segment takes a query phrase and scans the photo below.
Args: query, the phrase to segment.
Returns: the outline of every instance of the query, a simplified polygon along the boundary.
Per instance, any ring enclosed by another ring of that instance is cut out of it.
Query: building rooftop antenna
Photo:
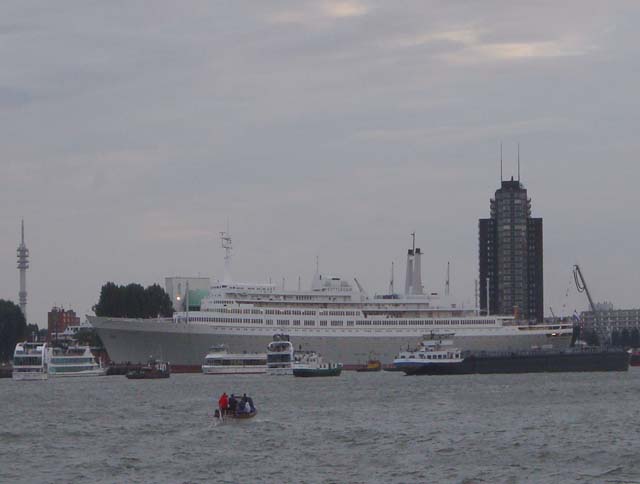
[[[503,145],[501,141],[500,143],[500,171],[501,183],[503,180]]]
[[[518,173],[518,182],[520,182],[520,144],[518,141],[517,154]]]

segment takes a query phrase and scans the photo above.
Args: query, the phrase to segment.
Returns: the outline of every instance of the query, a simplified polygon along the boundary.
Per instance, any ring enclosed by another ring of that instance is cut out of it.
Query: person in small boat
[[[245,401],[245,403],[244,412],[248,414],[252,412],[251,407],[248,401]]]
[[[245,408],[247,401],[246,392],[241,399],[239,405],[239,410],[243,412]]]
[[[250,411],[253,412],[255,411],[255,407],[253,401],[251,397],[247,397],[247,401],[250,407]]]
[[[219,399],[218,402],[220,412],[221,416],[225,414],[228,408],[229,404],[228,396],[227,396],[226,392],[223,392],[223,393]]]
[[[235,414],[237,410],[237,406],[238,402],[233,393],[231,395],[228,402],[228,410],[230,413]]]

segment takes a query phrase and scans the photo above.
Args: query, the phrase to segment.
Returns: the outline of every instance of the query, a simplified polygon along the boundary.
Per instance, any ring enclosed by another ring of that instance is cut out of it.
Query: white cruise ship
[[[289,291],[277,289],[275,285],[235,283],[230,279],[231,238],[223,232],[223,246],[226,250],[224,281],[211,286],[208,296],[202,300],[200,311],[178,312],[170,319],[132,319],[88,316],[89,321],[96,329],[112,360],[116,362],[144,362],[149,354],[163,354],[177,371],[201,371],[201,364],[210,347],[224,344],[232,352],[263,352],[276,333],[288,333],[295,348],[301,346],[313,348],[331,361],[342,361],[346,369],[365,363],[372,352],[384,363],[391,363],[400,350],[420,343],[426,334],[443,331],[452,334],[457,347],[470,350],[517,350],[546,345],[565,347],[569,345],[572,334],[572,324],[538,325],[515,321],[513,317],[482,315],[474,308],[465,308],[449,300],[424,293],[421,278],[420,248],[410,249],[407,258],[407,271],[404,295],[393,294],[368,297],[354,278],[356,288],[340,277],[326,276],[316,272],[309,290]]]

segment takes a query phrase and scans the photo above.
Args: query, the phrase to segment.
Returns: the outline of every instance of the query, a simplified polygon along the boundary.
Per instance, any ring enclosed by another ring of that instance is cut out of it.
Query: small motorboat
[[[237,420],[244,420],[254,418],[257,414],[257,410],[253,403],[253,399],[245,394],[242,399],[236,400],[237,402],[234,410],[228,409],[223,412],[220,409],[216,409],[213,416],[223,422],[228,419]]]
[[[360,368],[357,368],[356,372],[378,372],[382,370],[382,363],[378,360],[369,360],[366,365]]]
[[[247,413],[246,412],[236,413],[228,412],[221,416],[219,408],[214,411],[214,417],[224,421],[228,419],[237,420],[241,420],[253,418],[258,414],[257,409],[254,408],[251,412]]]
[[[145,365],[131,370],[126,373],[126,377],[129,379],[151,379],[170,378],[170,365],[166,362],[162,362],[152,359]]]

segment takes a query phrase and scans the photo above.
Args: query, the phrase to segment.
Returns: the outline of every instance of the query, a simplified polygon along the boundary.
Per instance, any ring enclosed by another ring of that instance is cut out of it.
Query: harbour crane
[[[580,293],[584,292],[586,294],[589,304],[594,316],[595,327],[599,329],[599,323],[600,323],[597,310],[587,286],[581,270],[577,263],[574,267],[573,272],[576,288]]]

